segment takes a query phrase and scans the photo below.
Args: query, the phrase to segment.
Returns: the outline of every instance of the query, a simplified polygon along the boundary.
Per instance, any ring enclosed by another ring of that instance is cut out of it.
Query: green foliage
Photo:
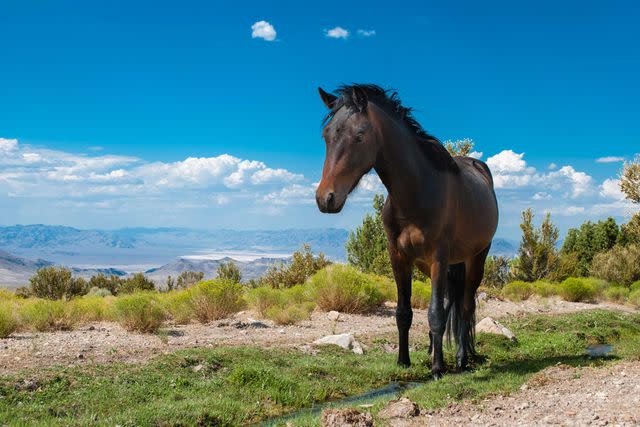
[[[18,313],[21,323],[30,329],[40,332],[46,332],[60,330],[70,330],[75,324],[77,320],[69,311],[66,307],[65,302],[59,300],[55,300],[30,298],[22,302],[19,306]]]
[[[243,290],[242,286],[236,283],[217,279],[198,283],[190,289],[192,297],[195,318],[202,323],[208,323],[212,321],[224,318],[239,311],[244,307]]]
[[[511,274],[510,271],[509,258],[502,256],[491,256],[486,259],[483,279],[482,284],[487,287],[502,288],[508,283]]]
[[[261,286],[269,286],[273,288],[286,288],[302,284],[314,273],[330,264],[322,253],[314,256],[309,245],[305,244],[302,249],[293,253],[291,263],[276,265],[270,268],[260,279],[258,285]]]
[[[111,295],[117,295],[119,291],[123,281],[123,279],[115,275],[107,276],[100,272],[99,274],[91,277],[87,285],[91,288],[98,288],[108,290]]]
[[[594,301],[597,294],[597,290],[593,284],[593,282],[582,278],[568,278],[560,284],[559,293],[564,300],[574,302],[590,302]]]
[[[606,299],[610,301],[622,304],[626,301],[629,295],[630,291],[628,288],[621,286],[612,286],[604,290],[603,294]]]
[[[635,245],[631,245],[624,247],[618,245],[607,251],[599,253],[595,255],[591,266],[591,274],[596,277],[606,280],[613,283],[628,285],[637,280],[640,280],[640,246]]]
[[[273,306],[268,309],[265,314],[265,317],[280,325],[292,325],[304,320],[308,320],[315,306],[314,302],[305,302],[307,303],[302,303],[285,306]]]
[[[183,290],[176,290],[163,294],[161,298],[162,305],[164,309],[170,316],[174,323],[179,324],[186,324],[190,323],[194,316],[194,308],[193,301],[190,289],[185,289]]]
[[[637,308],[640,308],[640,289],[637,289],[630,292],[627,299],[627,302]]]
[[[576,271],[570,272],[570,275],[587,276],[589,273],[589,268],[594,257],[597,253],[611,249],[615,246],[620,237],[620,230],[613,217],[606,220],[595,223],[589,221],[585,222],[578,228],[574,228],[570,229],[563,243],[562,252],[565,255],[573,254],[577,260]]]
[[[638,155],[631,161],[625,162],[621,175],[620,188],[627,198],[633,202],[640,203],[640,155]]]
[[[138,292],[118,297],[114,303],[115,317],[122,327],[129,331],[148,333],[155,333],[160,327],[165,319],[165,313],[161,306],[156,294],[148,292]]]
[[[541,297],[546,298],[556,295],[558,295],[559,291],[558,285],[550,282],[544,281],[537,281],[533,283],[532,282],[531,286],[535,294]]]
[[[635,245],[640,246],[640,212],[638,212],[625,224],[621,225],[620,244],[626,246],[631,245]]]
[[[154,282],[149,279],[142,273],[135,273],[134,275],[124,280],[120,286],[118,293],[121,294],[130,294],[135,292],[148,291],[155,291],[155,286]]]
[[[347,259],[349,263],[364,272],[390,276],[392,272],[387,249],[387,240],[382,220],[382,211],[384,206],[385,200],[383,195],[375,195],[373,201],[374,215],[366,214],[361,225],[349,233],[349,236],[345,246],[347,254]]]
[[[558,236],[558,229],[551,221],[550,214],[547,214],[541,225],[538,229],[533,226],[533,214],[531,208],[522,212],[522,222],[520,226],[522,230],[523,234],[518,253],[518,258],[517,265],[514,266],[514,277],[519,280],[531,282],[550,277],[557,268],[559,263],[559,259],[556,247]]]
[[[87,294],[89,288],[85,280],[80,278],[73,278],[71,270],[66,268],[50,266],[38,270],[34,276],[29,279],[30,283],[30,295],[42,298],[46,298],[55,300],[64,298],[69,299],[75,296]]]
[[[246,297],[250,307],[258,312],[261,316],[274,321],[278,324],[284,325],[293,324],[303,320],[308,320],[316,304],[311,301],[305,288],[301,285],[297,285],[293,287],[282,289],[276,289],[264,286],[253,289],[248,292]]]
[[[181,272],[176,281],[176,288],[181,289],[185,289],[190,287],[200,282],[204,279],[204,272],[188,271]]]
[[[562,281],[566,279],[566,278],[580,276],[582,275],[580,267],[580,263],[578,255],[576,252],[563,252],[561,251],[559,255],[559,259],[557,268],[552,273],[549,278],[555,281]]]
[[[94,322],[107,320],[111,320],[113,317],[112,305],[113,297],[109,296],[93,295],[88,294],[84,296],[75,298],[67,303],[65,308],[69,314],[75,321],[84,322]],[[101,292],[108,292],[108,289],[100,289]]]
[[[534,289],[531,283],[522,281],[515,281],[509,283],[502,288],[502,295],[506,298],[513,301],[522,301],[527,299],[534,294]]]
[[[633,282],[629,287],[631,292],[638,290],[640,290],[640,280]]]
[[[321,270],[311,277],[309,282],[310,290],[313,299],[321,310],[326,311],[333,310],[348,313],[367,313],[384,303],[384,296],[382,292],[370,278],[370,277],[351,266],[336,264]]]
[[[222,280],[226,280],[235,283],[240,283],[242,279],[242,275],[240,270],[233,260],[228,261],[220,263],[217,269],[217,277]]]
[[[426,279],[429,281],[425,282],[414,280],[412,282],[412,286],[411,305],[413,308],[424,309],[428,309],[431,300],[431,296],[432,290],[430,280]]]
[[[0,338],[7,338],[14,332],[18,329],[19,321],[15,311],[16,311],[16,304],[12,300],[4,299],[0,299]]]

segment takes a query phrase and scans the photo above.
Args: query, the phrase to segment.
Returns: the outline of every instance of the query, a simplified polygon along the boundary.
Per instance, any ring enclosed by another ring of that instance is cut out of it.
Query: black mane
[[[333,104],[331,110],[323,121],[328,122],[343,106],[353,111],[365,112],[366,102],[372,102],[382,108],[398,120],[403,122],[422,142],[420,147],[427,157],[432,160],[435,167],[441,170],[449,170],[458,171],[458,166],[447,150],[436,137],[426,132],[413,116],[411,108],[403,106],[396,91],[386,90],[375,84],[354,84],[350,85],[342,85],[334,92],[337,98]]]

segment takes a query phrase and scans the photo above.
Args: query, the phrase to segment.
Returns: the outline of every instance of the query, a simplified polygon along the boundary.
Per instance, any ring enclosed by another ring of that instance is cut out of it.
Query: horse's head
[[[341,211],[350,192],[356,187],[363,175],[367,173],[374,165],[379,146],[377,133],[371,123],[367,109],[368,102],[366,93],[356,88],[347,93],[342,93],[340,97],[330,94],[319,88],[320,97],[324,103],[330,110],[329,119],[323,130],[323,136],[326,147],[326,155],[321,180],[316,192],[316,201],[321,212],[328,213],[337,213]]]

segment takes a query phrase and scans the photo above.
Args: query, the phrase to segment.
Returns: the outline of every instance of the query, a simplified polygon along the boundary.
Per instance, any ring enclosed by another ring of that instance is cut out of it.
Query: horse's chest
[[[399,250],[412,258],[422,257],[423,256],[430,251],[432,242],[426,231],[412,225],[411,225],[404,228],[397,237],[397,246]]]

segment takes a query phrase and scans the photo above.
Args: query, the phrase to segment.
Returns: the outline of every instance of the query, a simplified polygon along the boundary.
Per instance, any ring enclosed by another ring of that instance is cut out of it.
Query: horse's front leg
[[[413,314],[411,306],[411,290],[412,268],[412,262],[397,251],[397,249],[389,247],[389,252],[395,280],[396,281],[398,298],[397,297],[396,320],[399,336],[398,365],[406,367],[410,367],[409,346],[409,332],[412,322]]]
[[[432,354],[432,373],[435,379],[440,378],[444,372],[443,345],[443,338],[446,326],[447,314],[444,304],[444,296],[447,283],[447,270],[448,266],[446,258],[440,257],[431,264],[431,273],[432,295],[428,314],[429,320]]]

